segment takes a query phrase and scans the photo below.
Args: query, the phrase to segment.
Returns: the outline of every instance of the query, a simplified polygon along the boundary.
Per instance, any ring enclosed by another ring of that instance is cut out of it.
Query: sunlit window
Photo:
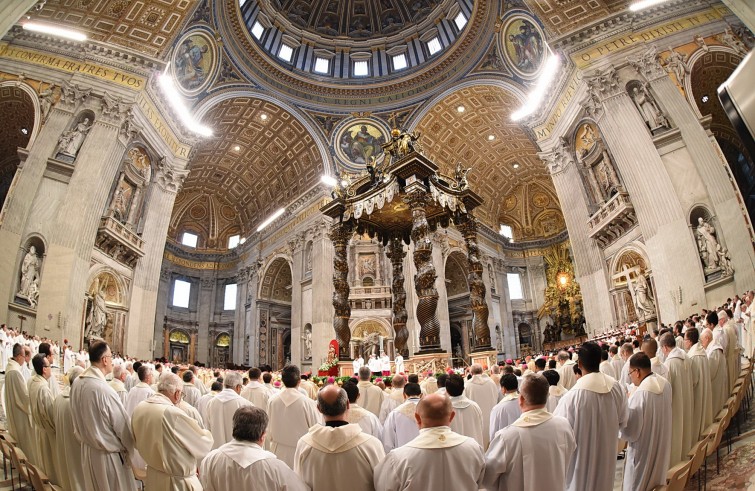
[[[198,236],[195,234],[189,232],[185,232],[182,234],[181,243],[184,245],[195,248],[197,247]]]
[[[236,306],[237,284],[228,284],[225,286],[224,299],[224,310],[235,310]]]
[[[455,17],[454,21],[456,25],[460,32],[463,28],[464,28],[467,22],[467,18],[462,12],[458,12],[460,13]]]
[[[400,54],[392,57],[393,65],[394,70],[398,71],[403,69],[407,67],[408,66],[407,61],[406,55],[404,54]]]
[[[519,300],[523,299],[523,295],[520,275],[516,273],[508,273],[507,276],[507,281],[511,300]]]
[[[176,279],[174,283],[173,298],[172,306],[179,307],[188,308],[191,289],[191,284],[186,281]]]
[[[330,60],[325,58],[317,57],[315,61],[314,71],[318,73],[327,74],[329,73],[330,65]]]
[[[366,61],[356,61],[354,65],[354,75],[357,76],[368,76],[369,74],[369,69],[368,62]]]
[[[291,61],[293,54],[293,48],[290,46],[286,44],[282,44],[279,50],[278,55],[279,58],[287,62],[291,62]]]
[[[240,242],[240,236],[238,235],[234,235],[229,237],[228,242],[228,249],[232,249],[238,246]]]
[[[431,56],[441,51],[442,47],[440,41],[438,37],[433,37],[427,44],[429,52]]]
[[[252,35],[257,39],[260,40],[262,36],[264,33],[264,27],[262,26],[260,22],[256,21],[255,22],[251,30]]]

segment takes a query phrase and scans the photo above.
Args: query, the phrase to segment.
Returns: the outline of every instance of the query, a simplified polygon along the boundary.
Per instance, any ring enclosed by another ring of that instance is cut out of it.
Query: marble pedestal
[[[485,368],[489,368],[496,364],[497,364],[497,352],[494,350],[489,350],[485,351],[480,351],[471,353],[471,358],[472,364],[476,363],[481,365]]]

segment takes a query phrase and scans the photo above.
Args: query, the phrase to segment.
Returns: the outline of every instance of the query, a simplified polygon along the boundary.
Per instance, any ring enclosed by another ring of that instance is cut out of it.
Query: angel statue
[[[471,168],[464,169],[461,162],[458,162],[455,169],[454,176],[458,184],[459,190],[467,189],[468,185],[467,175]]]

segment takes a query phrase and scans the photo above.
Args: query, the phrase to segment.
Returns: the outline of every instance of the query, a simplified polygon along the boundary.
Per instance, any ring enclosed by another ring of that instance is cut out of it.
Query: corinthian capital
[[[188,174],[188,170],[178,168],[164,156],[158,160],[155,175],[157,183],[165,190],[169,192],[177,193],[180,189],[185,179]]]
[[[598,70],[591,76],[586,78],[588,89],[590,93],[590,97],[597,101],[605,101],[606,99],[625,93],[616,69],[612,66],[605,70]]]
[[[648,81],[652,81],[668,75],[661,63],[657,50],[654,46],[651,46],[638,57],[632,58],[626,58],[630,65],[634,67],[637,72],[644,77]]]
[[[557,174],[565,170],[570,165],[574,163],[574,159],[569,148],[567,141],[562,137],[552,151],[538,154],[541,159],[543,160],[551,174]]]
[[[84,88],[75,83],[71,84],[64,82],[61,87],[60,105],[71,111],[73,111],[88,98],[92,90],[91,88]]]

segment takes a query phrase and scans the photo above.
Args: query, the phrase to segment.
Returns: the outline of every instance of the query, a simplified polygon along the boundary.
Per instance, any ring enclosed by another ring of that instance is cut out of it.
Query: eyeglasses
[[[630,375],[634,372],[635,372],[639,373],[639,369],[638,368],[636,369],[629,370],[629,375]]]

